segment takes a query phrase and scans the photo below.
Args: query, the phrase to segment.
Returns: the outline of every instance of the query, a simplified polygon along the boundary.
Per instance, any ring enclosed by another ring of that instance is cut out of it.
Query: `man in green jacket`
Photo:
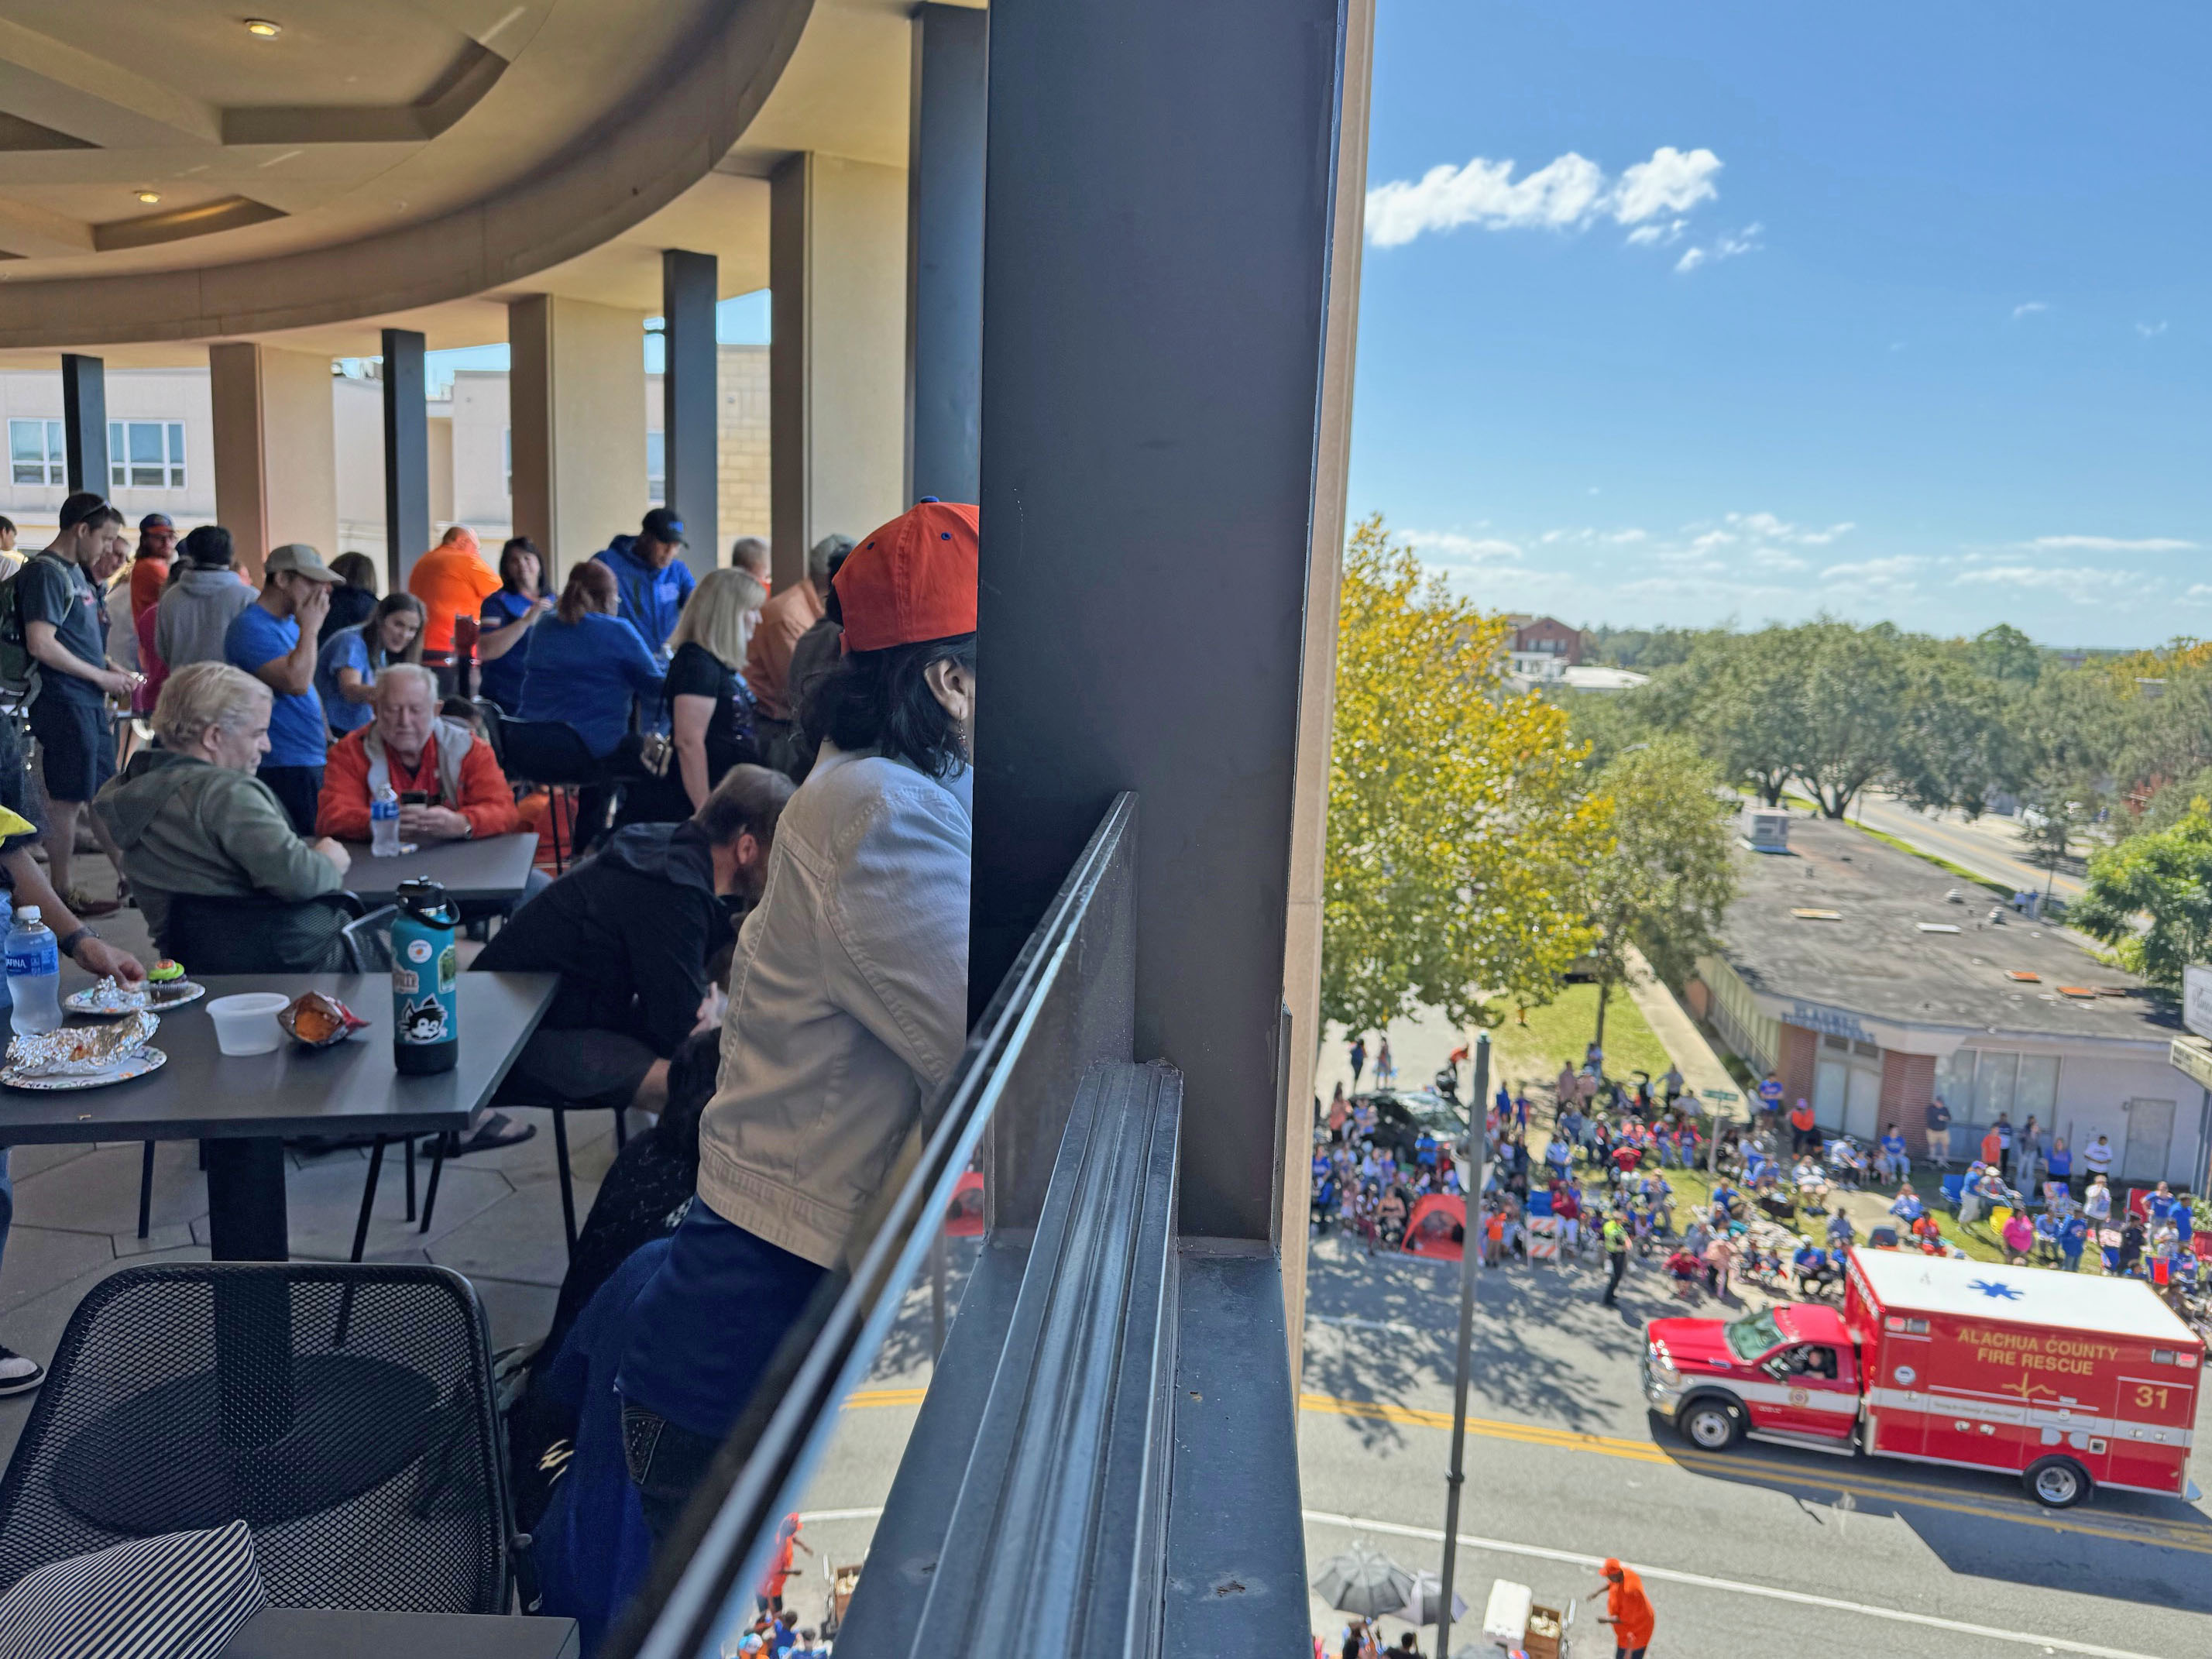
[[[167,952],[171,902],[178,895],[241,898],[259,895],[295,902],[341,890],[350,857],[336,840],[302,840],[270,789],[253,775],[269,744],[271,693],[254,678],[226,664],[204,661],[179,669],[165,683],[152,718],[162,747],[136,756],[125,774],[101,788],[94,808],[122,849],[125,870],[157,944]],[[292,940],[280,922],[266,941],[278,955],[311,948],[327,929],[310,923]]]

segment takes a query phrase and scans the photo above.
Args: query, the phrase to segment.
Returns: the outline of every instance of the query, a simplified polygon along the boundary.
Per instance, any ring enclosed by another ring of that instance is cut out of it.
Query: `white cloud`
[[[1665,224],[1644,224],[1631,231],[1626,240],[1632,246],[1661,245],[1678,240],[1684,233],[1687,225],[1686,219],[1676,218]]]
[[[2168,321],[2162,319],[2154,325],[2139,321],[2135,325],[2136,331],[2143,338],[2153,338],[2165,333],[2168,327]]]
[[[1520,560],[1524,556],[1522,548],[1513,542],[1496,538],[1472,538],[1457,532],[1409,531],[1405,538],[1426,562],[1444,568],[1469,568]]]
[[[2198,544],[2189,540],[2160,538],[2130,539],[2085,535],[2061,535],[2039,538],[2014,545],[2023,550],[2045,551],[2080,551],[2118,554],[2177,552],[2195,550]]]
[[[2010,314],[2016,320],[2025,317],[2046,312],[2049,308],[2046,303],[2039,301],[2033,301],[2016,305]]]
[[[1894,556],[1833,565],[1820,570],[1820,580],[1825,583],[1844,583],[1891,589],[1913,586],[1916,576],[1926,567],[1926,560],[1912,556]]]
[[[2156,584],[2139,572],[2099,567],[2058,567],[2000,564],[1964,571],[1954,578],[1954,585],[1999,586],[2057,592],[2077,604],[2095,605],[2112,598],[2145,594]]]
[[[1687,273],[1709,262],[1716,262],[1760,251],[1764,245],[1758,240],[1763,230],[1762,224],[1755,222],[1747,226],[1740,232],[1723,232],[1708,246],[1693,246],[1686,250],[1676,263],[1675,269],[1679,273]]]
[[[1664,145],[1655,151],[1650,160],[1625,167],[1613,197],[1612,210],[1614,217],[1623,224],[1639,224],[1663,215],[1678,215],[1718,195],[1712,179],[1723,165],[1710,149],[1700,149],[1686,153]]]
[[[1402,246],[1425,233],[1474,225],[1490,229],[1583,228],[1604,216],[1630,226],[1683,211],[1717,195],[1712,179],[1723,164],[1707,149],[1685,152],[1661,146],[1649,161],[1631,165],[1612,181],[1598,164],[1571,150],[1516,180],[1516,161],[1474,157],[1463,166],[1438,165],[1416,180],[1391,180],[1369,191],[1364,206],[1367,238],[1377,246]]]

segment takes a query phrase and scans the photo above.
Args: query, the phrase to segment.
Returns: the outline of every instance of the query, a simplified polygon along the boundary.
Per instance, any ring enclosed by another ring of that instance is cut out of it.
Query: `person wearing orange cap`
[[[922,1105],[950,1076],[966,1041],[973,742],[976,690],[977,508],[931,501],[917,506],[856,544],[835,578],[845,647],[834,669],[809,684],[799,716],[820,755],[780,817],[759,904],[744,921],[732,972],[718,1091],[701,1114],[696,1197],[633,1310],[634,1335],[617,1374],[629,1471],[656,1542],[665,1540],[773,1356],[826,1275],[866,1245],[879,1192],[919,1131]]]
[[[1644,1659],[1656,1626],[1656,1615],[1639,1575],[1610,1557],[1601,1563],[1602,1589],[1607,1598],[1607,1613],[1599,1616],[1598,1623],[1613,1625],[1615,1632],[1616,1659]]]

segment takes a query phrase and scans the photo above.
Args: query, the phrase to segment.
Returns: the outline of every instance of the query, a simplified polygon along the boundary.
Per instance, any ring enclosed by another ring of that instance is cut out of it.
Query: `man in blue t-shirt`
[[[686,544],[684,523],[670,508],[659,507],[647,513],[637,536],[618,536],[594,558],[608,566],[616,576],[619,604],[618,615],[636,630],[659,664],[666,666],[666,642],[695,586],[694,577],[679,556]]]
[[[289,544],[272,550],[264,562],[264,580],[260,596],[232,620],[225,636],[225,660],[269,685],[274,696],[267,750],[258,772],[304,838],[313,839],[329,739],[325,712],[314,689],[318,634],[338,579],[313,549],[303,544]]]

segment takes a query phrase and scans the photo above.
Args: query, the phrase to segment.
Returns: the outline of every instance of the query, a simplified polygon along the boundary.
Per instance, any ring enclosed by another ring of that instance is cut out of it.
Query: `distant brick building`
[[[1514,630],[1508,650],[1517,653],[1540,653],[1562,658],[1568,665],[1578,665],[1582,659],[1582,641],[1580,630],[1549,617],[1509,616],[1508,620]]]

